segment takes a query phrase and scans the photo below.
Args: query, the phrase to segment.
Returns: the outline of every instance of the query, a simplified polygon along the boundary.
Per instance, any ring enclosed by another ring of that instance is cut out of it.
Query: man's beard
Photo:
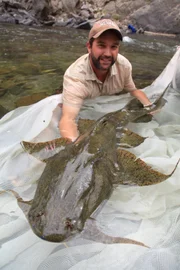
[[[99,56],[97,59],[91,52],[90,56],[93,64],[97,69],[102,70],[109,70],[111,66],[115,63],[115,59],[112,57],[111,57],[103,56],[105,57]],[[105,68],[101,66],[100,61],[102,59],[107,59],[111,60],[111,63],[108,68]]]

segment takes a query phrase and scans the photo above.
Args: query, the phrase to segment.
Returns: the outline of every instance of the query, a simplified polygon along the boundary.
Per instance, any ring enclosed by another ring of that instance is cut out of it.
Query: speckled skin
[[[38,186],[34,198],[33,202],[28,214],[28,220],[34,232],[40,237],[49,241],[60,242],[66,240],[82,231],[86,222],[97,207],[106,199],[108,199],[113,189],[113,183],[127,183],[127,177],[123,181],[123,176],[127,173],[131,174],[131,183],[139,184],[138,175],[133,180],[134,170],[135,166],[143,167],[144,174],[148,173],[153,170],[140,161],[136,162],[133,158],[132,154],[124,150],[117,150],[116,127],[126,127],[128,122],[134,121],[141,117],[148,115],[149,112],[143,108],[137,100],[133,100],[125,106],[125,108],[115,112],[107,114],[92,124],[90,128],[73,143],[67,145],[59,153],[48,159],[45,169],[38,182]],[[154,110],[160,107],[164,104],[161,100],[157,101],[157,105]],[[146,184],[145,180],[140,177],[140,184]],[[157,177],[155,182],[147,183],[153,184],[157,183]],[[128,242],[121,239],[120,242]],[[135,241],[127,240],[133,243]],[[155,175],[158,177],[158,173]]]

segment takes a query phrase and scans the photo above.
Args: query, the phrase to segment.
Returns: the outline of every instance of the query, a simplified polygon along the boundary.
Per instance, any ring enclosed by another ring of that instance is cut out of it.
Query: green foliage
[[[112,19],[114,20],[118,20],[116,21],[121,20],[121,18],[120,14],[116,13],[114,13],[113,15],[112,13]]]

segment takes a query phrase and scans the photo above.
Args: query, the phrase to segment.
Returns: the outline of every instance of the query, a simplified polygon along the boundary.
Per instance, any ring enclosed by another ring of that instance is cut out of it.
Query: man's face
[[[94,67],[99,70],[108,71],[110,68],[115,62],[116,61],[119,50],[119,40],[115,33],[112,31],[109,31],[109,30],[105,32],[99,37],[93,41],[92,46],[88,43],[87,42],[87,47],[90,57],[91,62]]]

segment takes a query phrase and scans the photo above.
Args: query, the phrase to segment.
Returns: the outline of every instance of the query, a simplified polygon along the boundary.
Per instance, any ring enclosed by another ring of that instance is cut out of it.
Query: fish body
[[[140,118],[146,117],[149,113],[141,104],[133,100],[122,109],[108,114],[107,114],[91,124],[87,131],[78,137],[76,141],[63,147],[60,152],[51,157],[46,160],[46,167],[39,180],[36,192],[30,209],[28,213],[28,220],[35,234],[45,240],[56,242],[66,241],[72,237],[82,232],[87,222],[90,218],[92,214],[99,206],[103,201],[108,199],[112,192],[114,184],[122,183],[123,176],[128,170],[127,166],[123,164],[121,157],[126,156],[126,161],[129,160],[125,153],[117,149],[116,127],[124,128],[130,122],[136,121]],[[122,239],[118,242],[132,243],[134,244],[133,240]],[[159,101],[154,110],[163,104]],[[131,178],[133,178],[133,170],[130,170]],[[135,184],[138,184],[138,177],[136,177]],[[165,176],[162,181],[168,177],[169,176]],[[132,154],[130,158],[132,164]],[[155,173],[152,169],[151,173]],[[134,164],[137,162],[134,159]],[[124,183],[126,184],[126,178]]]

